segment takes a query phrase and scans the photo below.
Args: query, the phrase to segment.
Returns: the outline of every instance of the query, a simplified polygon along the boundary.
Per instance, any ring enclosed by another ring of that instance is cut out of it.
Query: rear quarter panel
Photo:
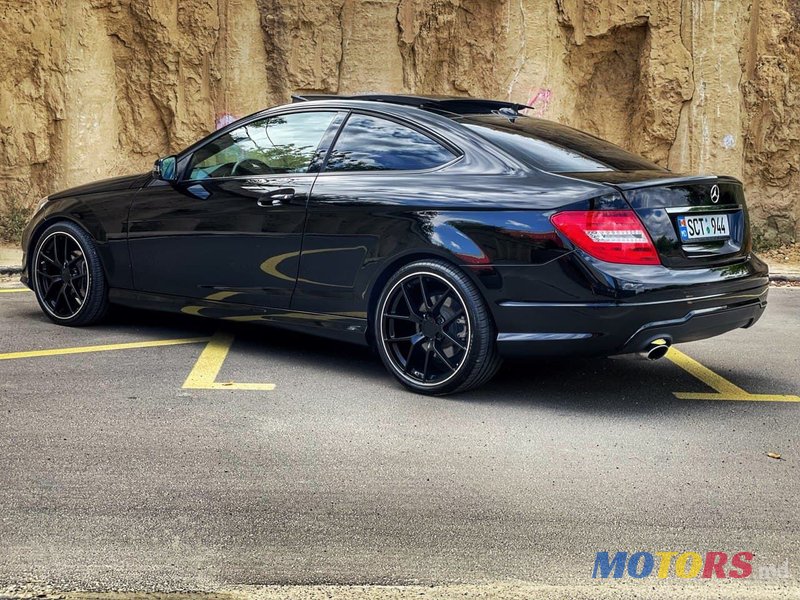
[[[607,186],[549,175],[515,170],[477,175],[457,164],[443,170],[425,173],[333,173],[320,175],[311,194],[298,281],[292,305],[297,310],[347,314],[366,318],[370,303],[388,275],[400,265],[418,257],[439,257],[460,266],[469,273],[491,305],[501,294],[503,283],[498,277],[497,267],[540,268],[570,252],[556,235],[549,221],[551,212],[566,206],[585,208],[589,200],[609,190]]]

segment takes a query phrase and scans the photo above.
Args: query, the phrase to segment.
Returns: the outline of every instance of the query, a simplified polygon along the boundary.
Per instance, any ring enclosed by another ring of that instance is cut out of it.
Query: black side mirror
[[[152,173],[153,176],[158,179],[169,182],[177,180],[177,161],[175,156],[170,156],[161,158],[155,161]]]

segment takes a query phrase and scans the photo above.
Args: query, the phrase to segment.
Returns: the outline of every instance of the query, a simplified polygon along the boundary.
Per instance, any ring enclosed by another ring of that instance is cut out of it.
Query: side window
[[[192,159],[188,178],[194,180],[235,176],[299,173],[307,172],[322,138],[337,113],[331,112],[309,112],[295,113],[254,121],[221,136],[195,152]]]
[[[325,172],[392,170],[419,170],[433,168],[444,164],[455,158],[454,154],[437,142],[415,130],[392,121],[371,116],[356,114],[352,114],[346,123],[329,157],[325,168]]]

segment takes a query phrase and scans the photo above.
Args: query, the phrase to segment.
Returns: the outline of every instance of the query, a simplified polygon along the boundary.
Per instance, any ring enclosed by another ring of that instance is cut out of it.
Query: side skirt
[[[195,299],[114,288],[109,291],[109,301],[114,304],[140,309],[173,312],[231,322],[248,323],[261,323],[296,331],[362,345],[368,345],[366,336],[367,324],[366,316],[347,314],[327,314],[268,308],[206,299]]]

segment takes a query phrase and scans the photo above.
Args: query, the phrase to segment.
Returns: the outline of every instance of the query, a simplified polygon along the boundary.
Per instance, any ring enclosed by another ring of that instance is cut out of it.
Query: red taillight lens
[[[596,211],[567,211],[555,214],[551,218],[552,224],[573,243],[591,256],[604,261],[616,263],[644,265],[659,265],[660,261],[656,250],[642,223],[632,210],[611,211],[594,210]]]

